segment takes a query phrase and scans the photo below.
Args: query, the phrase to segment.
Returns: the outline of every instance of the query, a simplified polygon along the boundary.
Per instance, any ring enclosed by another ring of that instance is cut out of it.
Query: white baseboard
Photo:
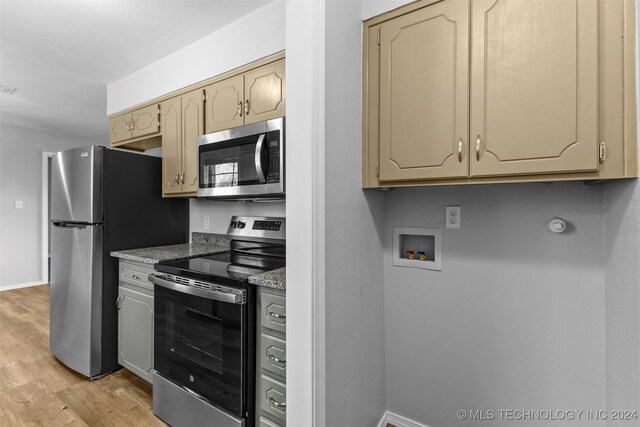
[[[0,286],[0,292],[10,290],[35,286],[36,286],[47,284],[41,281],[35,281],[31,282],[28,282],[17,284],[8,285]]]
[[[389,411],[386,411],[383,416],[378,425],[378,427],[386,427],[387,423],[390,423],[397,427],[429,427],[426,425],[393,413]]]

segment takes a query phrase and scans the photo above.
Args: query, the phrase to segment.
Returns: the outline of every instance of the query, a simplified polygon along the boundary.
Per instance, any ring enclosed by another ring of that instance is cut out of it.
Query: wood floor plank
[[[151,386],[130,372],[123,369],[93,382],[68,368],[54,357],[49,350],[49,292],[47,285],[0,292],[0,426],[94,426],[98,427],[117,426],[166,426],[152,414]]]

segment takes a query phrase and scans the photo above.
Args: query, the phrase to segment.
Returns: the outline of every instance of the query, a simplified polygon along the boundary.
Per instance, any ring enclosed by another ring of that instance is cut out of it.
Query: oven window
[[[225,303],[155,286],[154,305],[154,369],[175,383],[191,390],[230,412],[243,416],[244,377],[243,366],[246,350],[246,313],[244,305]]]

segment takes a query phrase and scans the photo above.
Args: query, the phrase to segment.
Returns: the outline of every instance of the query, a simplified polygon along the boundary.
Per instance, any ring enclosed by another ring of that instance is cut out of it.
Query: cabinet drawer
[[[283,340],[268,334],[262,333],[260,343],[260,361],[261,367],[286,378],[286,342]]]
[[[284,423],[286,422],[286,388],[285,384],[266,375],[261,375],[260,394],[260,405],[261,409],[272,415]]]
[[[286,333],[286,299],[284,295],[276,294],[269,291],[263,290],[261,294],[261,322],[262,326],[284,333]]]
[[[153,284],[148,281],[148,275],[155,271],[151,268],[144,267],[140,265],[120,261],[119,274],[120,281],[137,286],[141,287],[148,290],[153,291]]]
[[[266,418],[261,416],[259,419],[258,427],[282,427],[282,425],[270,420]]]

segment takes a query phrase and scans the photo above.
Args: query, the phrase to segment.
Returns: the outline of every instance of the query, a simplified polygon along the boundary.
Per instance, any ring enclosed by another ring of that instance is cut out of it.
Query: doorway
[[[52,156],[56,153],[52,152],[42,152],[42,202],[41,225],[42,239],[41,262],[41,279],[43,283],[50,283],[50,202],[51,172]]]

